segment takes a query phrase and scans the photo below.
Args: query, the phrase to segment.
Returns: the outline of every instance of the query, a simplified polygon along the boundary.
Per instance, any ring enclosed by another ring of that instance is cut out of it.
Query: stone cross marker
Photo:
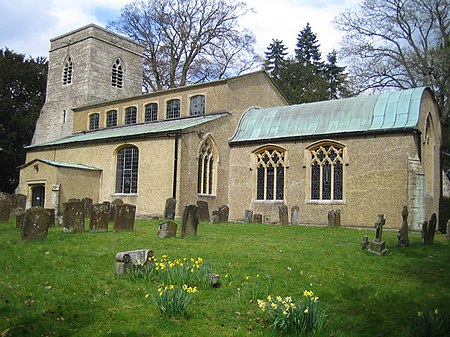
[[[122,203],[124,204],[117,203],[115,206],[115,212],[113,228],[114,231],[134,231],[134,226],[136,207],[135,205],[128,204]]]
[[[405,247],[409,245],[408,232],[409,229],[408,224],[408,211],[407,206],[404,206],[402,210],[402,223],[401,227],[399,231],[398,240],[398,246]]]
[[[182,224],[182,236],[180,237],[184,238],[188,236],[197,236],[198,218],[198,207],[195,205],[190,205],[186,206],[183,213]]]
[[[382,239],[382,231],[385,224],[384,214],[380,214],[382,215],[378,215],[378,218],[375,224],[376,234],[375,238],[374,240],[370,242],[370,245],[368,251],[375,254],[380,255],[385,255],[387,254],[387,250],[385,248],[385,243]]]
[[[63,204],[64,209],[63,216],[63,224],[65,232],[73,232],[80,233],[85,231],[84,210],[84,202],[79,200],[73,200]]]
[[[109,205],[103,203],[101,204],[95,204],[91,206],[91,211],[90,224],[89,228],[90,232],[103,232],[108,231],[108,225],[110,216],[110,212]]]
[[[279,220],[282,225],[287,225],[289,224],[288,213],[288,208],[286,205],[282,205],[280,206],[279,207]]]
[[[199,221],[210,221],[209,208],[208,202],[200,200],[197,201],[198,211]]]
[[[11,194],[4,192],[0,192],[0,222],[8,223],[11,211],[12,205],[12,198]]]
[[[174,220],[175,214],[176,204],[176,200],[173,198],[168,198],[166,201],[164,213],[164,219],[173,220]]]
[[[42,207],[34,207],[26,211],[24,218],[24,222],[21,231],[21,240],[24,241],[40,239],[44,239],[47,238],[50,221],[50,213]]]
[[[158,233],[158,237],[161,238],[167,238],[176,237],[177,228],[177,224],[175,222],[171,221],[167,221],[160,224],[159,223]]]
[[[291,224],[294,225],[299,225],[300,223],[300,211],[298,206],[293,206],[291,210]]]
[[[153,251],[146,249],[140,249],[138,250],[128,251],[124,252],[120,252],[116,254],[116,275],[119,276],[127,274],[130,271],[137,268],[141,268],[147,266],[152,261],[150,261],[154,254]]]

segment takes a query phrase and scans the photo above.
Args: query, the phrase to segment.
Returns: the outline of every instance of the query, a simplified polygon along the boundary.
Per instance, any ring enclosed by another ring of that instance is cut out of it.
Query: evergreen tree
[[[329,95],[328,99],[336,99],[349,96],[350,94],[349,90],[347,86],[347,76],[345,72],[346,67],[341,67],[337,65],[337,53],[335,49],[327,55],[327,62],[325,66],[326,71],[325,71],[328,81],[328,89]]]
[[[273,39],[272,42],[267,49],[265,53],[266,57],[264,66],[266,71],[274,78],[279,78],[280,73],[281,69],[286,61],[285,58],[287,55],[287,47],[284,46],[283,41],[277,39]]]
[[[297,37],[297,42],[295,52],[295,57],[297,61],[304,64],[307,63],[320,64],[321,54],[319,50],[320,46],[318,43],[317,36],[312,31],[309,21],[305,28],[301,30]]]

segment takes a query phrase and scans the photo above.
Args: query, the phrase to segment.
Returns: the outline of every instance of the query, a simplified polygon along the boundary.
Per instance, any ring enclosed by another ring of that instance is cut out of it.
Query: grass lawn
[[[422,246],[419,233],[410,233],[410,246],[406,248],[397,247],[397,232],[384,231],[383,235],[389,254],[381,258],[360,249],[360,242],[364,235],[374,238],[374,231],[354,229],[231,223],[215,225],[200,223],[197,237],[161,239],[157,236],[158,221],[137,220],[134,232],[82,234],[63,233],[61,227],[51,228],[47,240],[23,243],[19,241],[20,233],[13,220],[8,224],[0,224],[0,336],[218,336],[276,336],[253,298],[270,294],[300,298],[305,290],[312,290],[319,298],[320,307],[326,309],[328,329],[325,336],[410,336],[411,323],[418,311],[448,311],[450,307],[450,242],[438,233],[432,246]],[[115,277],[115,253],[143,248],[153,249],[157,258],[166,253],[170,258],[201,257],[213,266],[214,271],[220,274],[221,288],[202,288],[194,295],[189,319],[161,318],[157,305],[144,296],[149,293],[154,294],[157,287],[155,283],[127,276]]]

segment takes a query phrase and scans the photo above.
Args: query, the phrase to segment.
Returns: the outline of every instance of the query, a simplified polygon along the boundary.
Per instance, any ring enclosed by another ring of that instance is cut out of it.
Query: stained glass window
[[[128,146],[123,148],[118,152],[117,157],[116,184],[116,193],[121,193],[125,194],[132,193],[137,193],[138,171],[139,152],[137,147],[132,146]]]
[[[321,145],[314,148],[310,149],[311,157],[311,200],[343,200],[343,147],[336,145]]]
[[[285,170],[285,153],[283,149],[272,147],[266,147],[258,151],[255,154],[257,158],[257,175],[256,198],[258,200],[284,200]]]

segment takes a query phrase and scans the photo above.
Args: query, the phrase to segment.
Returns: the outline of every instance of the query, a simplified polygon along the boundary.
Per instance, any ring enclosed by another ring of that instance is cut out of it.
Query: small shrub
[[[258,306],[268,317],[268,321],[274,329],[278,330],[284,334],[306,336],[315,336],[323,330],[325,323],[325,313],[319,309],[318,297],[314,296],[314,292],[305,290],[301,299],[295,301],[290,297],[284,297],[278,296],[274,297],[269,295],[266,300],[258,300]]]
[[[449,317],[444,314],[440,313],[438,309],[436,309],[433,311],[423,312],[419,311],[413,321],[411,332],[411,336],[418,337],[450,337],[450,322]]]
[[[181,288],[173,285],[167,285],[165,286],[160,286],[158,289],[158,293],[153,299],[157,305],[159,309],[162,316],[185,318],[189,318],[189,306],[192,300],[192,294],[198,291],[196,287],[190,287],[184,284]],[[150,295],[146,295],[147,299]]]

